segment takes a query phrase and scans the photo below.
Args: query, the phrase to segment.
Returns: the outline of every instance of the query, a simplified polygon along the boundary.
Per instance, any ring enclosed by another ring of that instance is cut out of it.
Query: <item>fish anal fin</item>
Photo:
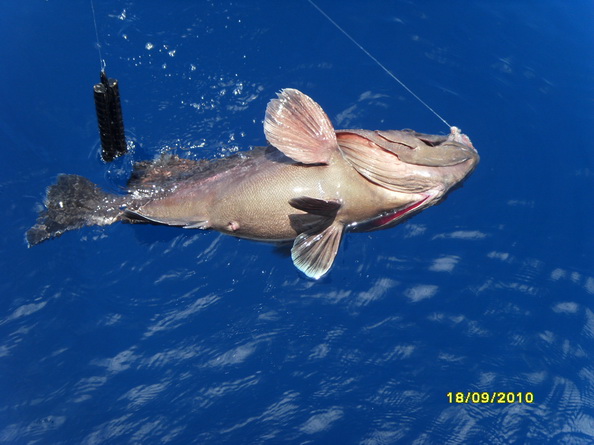
[[[311,230],[300,234],[295,240],[291,251],[291,255],[294,265],[307,276],[314,279],[319,279],[328,272],[332,265],[336,256],[340,243],[344,229],[344,225],[339,222],[335,221],[323,230]]]
[[[131,222],[146,222],[186,228],[191,229],[209,229],[209,222],[200,220],[192,221],[185,219],[171,218],[173,217],[153,216],[146,215],[138,210],[124,210],[124,216]]]
[[[183,228],[188,229],[200,229],[204,230],[210,228],[210,225],[208,221],[195,221],[197,222],[192,222],[187,224],[183,226]]]
[[[264,131],[268,142],[290,158],[298,162],[306,164],[327,164],[331,157],[332,153],[338,149],[335,131],[328,117],[321,107],[310,97],[295,89],[284,89],[278,94],[278,98],[271,100],[267,106],[264,124]]]

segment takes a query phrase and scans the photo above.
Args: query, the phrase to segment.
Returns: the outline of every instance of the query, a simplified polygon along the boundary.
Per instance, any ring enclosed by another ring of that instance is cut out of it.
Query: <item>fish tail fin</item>
[[[124,197],[105,192],[92,182],[84,177],[76,175],[67,175],[61,174],[56,183],[48,188],[45,203],[46,209],[40,212],[37,222],[26,234],[26,238],[29,248],[48,239],[60,236],[67,231],[93,225],[108,225],[119,220],[123,211],[120,208],[124,201]]]

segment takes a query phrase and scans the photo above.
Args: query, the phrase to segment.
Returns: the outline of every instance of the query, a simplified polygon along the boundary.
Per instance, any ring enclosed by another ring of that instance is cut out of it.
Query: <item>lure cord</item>
[[[119,88],[117,79],[112,79],[108,78],[105,70],[106,63],[102,55],[94,3],[94,1],[90,0],[98,52],[100,63],[100,83],[94,85],[93,90],[98,124],[101,143],[101,157],[106,162],[110,162],[117,157],[126,153],[128,148],[125,135]]]
[[[95,9],[93,0],[90,0],[91,7],[93,20],[96,39],[96,44],[99,56],[100,64],[100,68],[101,72],[105,72],[106,64],[106,63],[102,56],[100,40],[99,41],[99,36],[97,23]]]
[[[327,14],[312,0],[306,0],[316,9],[332,24],[353,43],[382,69],[402,87],[446,125],[451,128],[450,124],[407,86],[395,75],[376,58],[360,44],[340,26]]]

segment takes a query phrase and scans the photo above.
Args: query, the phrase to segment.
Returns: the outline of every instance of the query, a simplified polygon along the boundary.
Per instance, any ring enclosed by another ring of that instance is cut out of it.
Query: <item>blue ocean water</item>
[[[212,233],[154,226],[120,225],[82,229],[28,250],[23,234],[34,223],[46,189],[60,173],[78,173],[111,191],[122,191],[133,162],[171,151],[193,158],[214,158],[264,143],[262,120],[267,102],[283,87],[299,88],[320,103],[338,128],[393,129],[410,128],[427,133],[447,133],[447,127],[410,96],[305,1],[95,1],[99,36],[108,74],[119,79],[131,154],[111,164],[102,164],[91,86],[98,81],[99,63],[89,2],[6,0],[0,18],[0,141],[3,157],[0,167],[1,248],[0,265],[0,443],[80,444],[151,443],[192,444],[588,444],[594,442],[594,147],[588,132],[594,127],[594,4],[585,0],[439,2],[435,1],[319,1],[319,6],[451,123],[470,136],[482,160],[472,176],[443,203],[388,231],[347,235],[330,275],[316,283],[301,276],[283,249]],[[511,403],[454,403],[446,394],[455,393],[514,393]]]

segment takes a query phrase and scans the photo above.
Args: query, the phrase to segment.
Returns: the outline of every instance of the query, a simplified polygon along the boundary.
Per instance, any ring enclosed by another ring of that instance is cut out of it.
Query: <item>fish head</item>
[[[359,225],[362,230],[373,230],[390,227],[404,219],[438,202],[454,187],[462,182],[475,168],[479,160],[479,155],[469,138],[456,127],[452,127],[449,135],[430,135],[407,130],[374,131],[366,130],[340,130],[336,132],[339,146],[345,158],[356,171],[377,187],[378,194],[385,197],[387,207],[393,202],[391,209]]]
[[[444,194],[452,187],[464,180],[476,167],[480,159],[477,151],[468,136],[462,133],[458,127],[452,126],[449,135],[430,135],[411,131],[375,132],[386,141],[382,147],[396,155],[398,161],[409,165],[409,170],[415,170],[414,166],[418,166],[418,174],[431,179],[427,184],[428,187],[433,181],[433,188],[442,189]]]
[[[479,161],[479,156],[468,136],[464,134],[456,127],[452,127],[449,135],[430,135],[407,130],[372,131],[368,130],[340,130],[336,132],[339,146],[345,157],[357,171],[370,181],[378,185],[400,193],[423,194],[430,194],[435,198],[440,197],[471,173]]]

